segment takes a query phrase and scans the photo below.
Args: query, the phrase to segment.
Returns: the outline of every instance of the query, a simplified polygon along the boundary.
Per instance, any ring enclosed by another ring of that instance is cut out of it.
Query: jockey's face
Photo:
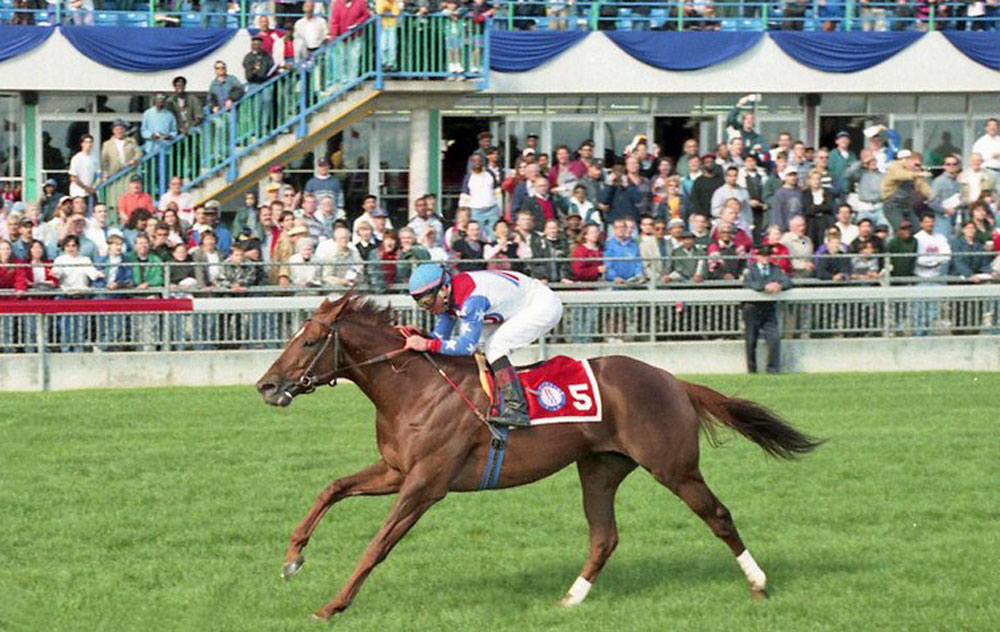
[[[443,285],[438,291],[431,295],[428,295],[418,300],[418,306],[426,310],[435,315],[439,315],[445,311],[447,300],[450,290],[450,285]]]

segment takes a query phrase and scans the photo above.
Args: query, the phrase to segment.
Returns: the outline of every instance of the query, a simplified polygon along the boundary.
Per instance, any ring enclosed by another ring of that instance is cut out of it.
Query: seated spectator
[[[232,245],[231,255],[222,266],[221,273],[216,280],[216,286],[235,293],[246,293],[248,288],[255,286],[258,278],[258,269],[245,258],[245,247],[243,243],[237,242]]]
[[[701,245],[697,244],[695,236],[691,231],[685,230],[680,233],[680,245],[671,251],[669,263],[669,280],[676,282],[690,282],[699,283],[705,278],[706,270],[706,249]]]
[[[719,217],[714,223],[712,234],[714,240],[717,227],[721,224],[727,224],[734,229],[734,238],[738,245],[748,252],[752,249],[753,241],[750,225],[744,222],[740,215],[741,203],[733,197],[725,203],[720,212]]]
[[[124,254],[125,240],[120,234],[110,234],[107,239],[108,250],[106,255],[97,257],[95,261],[95,267],[104,274],[102,278],[95,282],[95,286],[102,287],[109,291],[129,288],[133,285],[132,274],[132,268],[127,264]]]
[[[188,227],[183,223],[174,204],[172,203],[163,214],[163,223],[168,227],[168,242],[172,245],[177,243],[186,242],[185,237],[188,231]]]
[[[151,217],[150,212],[144,208],[138,208],[130,216],[122,232],[126,242],[126,250],[130,251],[134,250],[136,238],[139,234],[145,234],[147,226]]]
[[[862,245],[857,254],[851,258],[850,262],[851,266],[851,278],[858,280],[873,280],[879,277],[880,263],[876,255],[875,246],[873,242],[869,241]]]
[[[131,265],[133,282],[136,289],[142,289],[162,287],[164,282],[164,275],[162,261],[158,256],[151,252],[151,243],[148,235],[142,233],[135,236],[134,248],[126,256],[126,261]]]
[[[11,290],[16,289],[17,283],[17,268],[12,264],[21,262],[14,258],[13,253],[13,249],[10,242],[6,240],[0,240],[0,290]]]
[[[378,207],[377,198],[373,195],[368,194],[364,197],[362,203],[362,214],[354,220],[352,228],[353,233],[357,235],[360,223],[366,221],[371,224],[374,232],[374,236],[376,240],[381,240],[385,230],[392,230],[393,227],[386,211]]]
[[[662,225],[658,235],[655,229],[655,223],[652,217],[644,216],[640,220],[638,242],[640,255],[643,261],[643,273],[645,278],[666,283],[671,245],[663,234]],[[683,220],[678,220],[679,228],[683,229]]]
[[[815,271],[815,264],[813,259],[814,251],[814,246],[812,241],[806,233],[806,219],[800,215],[789,220],[789,231],[782,236],[781,243],[788,248],[794,276],[799,277],[813,276]]]
[[[290,280],[291,284],[298,287],[310,287],[321,286],[323,282],[321,273],[322,269],[320,265],[309,265],[313,260],[314,247],[312,238],[308,236],[303,236],[295,243],[296,253],[289,258]]]
[[[842,244],[839,231],[834,227],[829,227],[826,232],[824,244],[817,252],[816,273],[818,279],[825,280],[841,281],[850,279],[852,274],[851,260],[846,257],[828,255],[841,255],[847,253],[847,249]]]
[[[463,237],[453,243],[453,249],[458,259],[457,269],[461,272],[465,272],[486,269],[484,250],[485,244],[482,238],[482,231],[479,222],[471,220],[466,224]]]
[[[708,216],[700,213],[694,213],[689,216],[689,227],[692,233],[695,235],[696,243],[707,250],[708,246],[712,243],[712,231]]]
[[[445,230],[444,241],[444,246],[447,251],[455,256],[455,243],[465,238],[468,225],[471,220],[471,208],[467,205],[463,205],[463,201],[460,197],[459,205],[456,211],[453,225]]]
[[[802,215],[803,197],[798,185],[798,172],[795,168],[789,167],[782,172],[782,185],[771,197],[768,201],[770,223],[780,226],[783,230],[787,230],[792,217]]]
[[[618,218],[612,224],[613,236],[606,241],[604,250],[605,278],[616,285],[636,284],[644,280],[642,263],[640,256],[638,244],[632,237],[625,218]]]
[[[172,258],[173,254],[174,246],[169,240],[170,230],[168,225],[164,222],[157,222],[153,233],[152,242],[150,247],[152,252],[163,261],[167,261]]]
[[[802,193],[802,204],[803,214],[806,219],[808,235],[815,244],[823,241],[826,230],[834,224],[834,198],[830,191],[823,187],[822,175],[818,170],[814,169],[809,172],[807,179],[807,187]]]
[[[11,248],[11,259],[23,261],[27,260],[29,256],[29,251],[34,239],[33,234],[35,227],[31,219],[26,216],[22,216],[18,222],[16,232],[10,236],[9,240],[4,240]]]
[[[686,210],[681,192],[681,178],[676,175],[671,175],[662,180],[662,186],[657,187],[658,180],[653,187],[653,211],[655,217],[667,220],[685,218]]]
[[[199,222],[196,218],[196,222],[189,234],[189,247],[196,246],[199,242],[201,232],[205,230],[212,230],[217,238],[217,247],[224,256],[228,256],[232,243],[232,236],[228,229],[219,223],[220,203],[214,200],[209,200],[204,206],[202,218]]]
[[[169,258],[164,261],[169,261],[170,265],[165,267],[167,288],[173,293],[179,293],[189,292],[199,287],[196,268],[188,251],[187,243],[179,242],[172,246]]]
[[[892,268],[891,273],[893,277],[911,277],[915,275],[915,257],[906,255],[915,255],[917,251],[917,242],[913,236],[912,225],[908,220],[904,220],[900,225],[895,236],[888,242],[887,251],[893,255],[890,259]]]
[[[485,246],[483,251],[484,257],[488,262],[487,269],[494,270],[509,270],[513,267],[510,262],[519,260],[519,245],[511,235],[510,227],[506,221],[501,219],[494,224],[494,240]]]
[[[107,254],[107,239],[110,234],[119,232],[118,229],[109,228],[108,223],[108,210],[106,205],[102,203],[96,203],[93,207],[90,218],[87,221],[86,228],[83,234],[86,238],[95,244],[97,256],[103,256]]]
[[[775,265],[781,269],[785,274],[791,276],[793,272],[792,264],[789,249],[781,241],[783,234],[781,229],[777,224],[772,224],[766,228],[763,241],[763,244],[769,245],[771,254],[770,261],[771,265]]]
[[[87,220],[84,214],[74,214],[68,218],[64,227],[63,240],[67,236],[71,235],[77,237],[77,243],[79,250],[79,255],[87,258],[91,260],[99,254],[95,243],[85,236],[87,225]]]
[[[417,242],[422,243],[425,231],[429,228],[434,228],[437,240],[436,245],[441,245],[443,242],[443,236],[444,230],[440,220],[434,215],[432,209],[428,207],[427,200],[423,197],[419,197],[415,202],[414,208],[415,214],[407,226],[412,232]],[[401,246],[403,242],[403,232],[401,229],[400,234]]]
[[[586,187],[581,184],[577,184],[574,188],[572,195],[569,201],[568,211],[570,215],[577,214],[581,219],[582,224],[595,223],[603,232],[603,220],[600,212],[594,204],[587,197]]]
[[[58,281],[60,290],[67,293],[79,293],[88,290],[92,282],[103,277],[102,273],[94,267],[91,258],[80,254],[80,238],[74,235],[69,235],[63,241],[62,245],[63,253],[56,258],[53,263],[51,273]]]
[[[979,200],[970,207],[971,219],[976,227],[976,240],[984,246],[991,242],[995,227],[995,221],[992,213],[985,201]]]
[[[745,268],[748,251],[745,245],[737,244],[734,238],[735,231],[732,225],[726,222],[720,222],[716,228],[716,237],[707,250],[708,258],[708,271],[711,278],[722,280],[734,280],[740,278]]]
[[[949,264],[951,252],[951,246],[946,237],[933,232],[935,217],[931,212],[920,217],[920,230],[915,236],[917,243],[917,255],[915,270],[916,276],[924,280],[934,280],[946,275]]]
[[[593,283],[601,280],[607,269],[603,262],[603,253],[601,247],[602,230],[597,224],[589,223],[583,226],[581,234],[582,238],[580,243],[574,247],[572,254],[571,273],[573,281]]]
[[[362,261],[356,250],[350,244],[350,231],[344,227],[338,227],[334,232],[332,244],[327,254],[322,259],[325,263],[322,274],[323,285],[346,289],[353,287],[363,281],[363,270]],[[412,230],[409,236],[412,240]],[[405,272],[408,278],[409,270]],[[411,241],[411,252],[413,246]]]
[[[977,282],[990,279],[991,261],[996,253],[987,253],[981,243],[976,240],[977,227],[972,220],[967,220],[962,225],[960,234],[953,239],[951,245],[952,255],[950,273]]]
[[[857,233],[849,249],[852,252],[859,252],[862,245],[870,241],[874,244],[876,253],[881,253],[885,251],[884,243],[875,233],[874,227],[872,221],[866,218],[861,220],[857,226]]]
[[[222,272],[222,264],[224,260],[217,248],[217,239],[213,231],[207,231],[202,233],[200,245],[191,251],[191,257],[195,267],[195,276],[199,287],[207,288],[215,286],[217,280]]]
[[[568,245],[565,235],[561,234],[559,222],[553,219],[546,222],[540,241],[540,250],[537,258],[547,260],[533,266],[533,277],[548,283],[558,283],[570,278],[571,272],[568,262],[564,261],[553,261],[553,259],[566,259],[569,255]]]
[[[58,280],[52,272],[51,262],[47,257],[47,250],[45,244],[35,239],[29,249],[29,255],[26,260],[30,267],[20,267],[16,269],[15,289],[20,292],[33,290],[38,291],[52,290],[58,284]]]
[[[380,244],[374,235],[374,231],[370,222],[363,221],[356,226],[352,243],[358,252],[363,261],[374,261],[377,257],[377,252]]]

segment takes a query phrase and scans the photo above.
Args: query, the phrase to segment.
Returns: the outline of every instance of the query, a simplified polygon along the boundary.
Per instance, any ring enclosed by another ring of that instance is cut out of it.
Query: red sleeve
[[[351,8],[355,10],[355,18],[352,22],[351,26],[356,26],[364,22],[370,18],[371,13],[366,0],[355,0]]]
[[[16,291],[22,292],[26,290],[28,286],[28,273],[31,268],[19,267],[15,269],[15,274],[14,287]],[[23,263],[22,261],[17,263]]]
[[[549,170],[547,175],[550,185],[550,187],[554,189],[557,185],[558,181],[558,174],[559,172],[558,165],[553,165]]]
[[[339,0],[335,0],[331,3],[330,10],[330,36],[335,38],[336,37],[343,33],[343,3]]]
[[[467,273],[461,273],[452,278],[452,285],[451,300],[456,309],[460,309],[464,302],[475,289],[475,283],[471,276]]]
[[[439,353],[443,342],[440,338],[433,337],[429,339],[428,351],[435,353]]]

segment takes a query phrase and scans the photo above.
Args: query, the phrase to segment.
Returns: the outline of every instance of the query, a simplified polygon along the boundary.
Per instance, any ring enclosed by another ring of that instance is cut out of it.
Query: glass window
[[[741,95],[735,94],[723,94],[719,95],[705,95],[703,102],[703,111],[706,113],[717,113],[728,112],[737,102]]]
[[[928,120],[924,119],[922,127],[923,131],[923,164],[928,167],[941,167],[946,156],[953,153],[961,155],[964,144],[964,120]]]
[[[907,149],[913,150],[915,148],[914,141],[914,136],[915,122],[911,119],[901,120],[897,117],[893,123],[892,128],[899,133],[901,140],[901,147]]]
[[[530,121],[517,121],[508,123],[509,136],[508,140],[511,151],[512,164],[523,151],[526,145],[528,135],[534,135],[539,137],[539,142],[541,142],[543,122],[540,120],[532,120]],[[540,147],[538,148],[544,151],[544,148]]]
[[[986,113],[992,115],[996,113],[998,109],[998,103],[1000,103],[1000,95],[992,94],[969,95],[969,111],[976,113]]]
[[[692,114],[700,111],[701,107],[701,97],[696,95],[693,96],[683,95],[677,96],[663,96],[657,97],[655,107],[657,113],[668,114]]]
[[[798,113],[804,111],[804,109],[800,102],[800,97],[797,95],[773,94],[764,94],[758,105],[758,111],[774,113],[778,112],[787,113]]]
[[[551,97],[547,99],[547,108],[550,113],[577,114],[592,114],[597,112],[597,101],[596,97],[586,96],[574,96],[572,97]]]
[[[96,95],[96,109],[98,113],[127,113],[140,114],[151,105],[149,96],[144,94],[139,94],[135,95]]]
[[[16,96],[0,96],[0,178],[9,178],[20,177],[22,160],[21,149],[21,125],[22,115],[20,98]]]
[[[779,134],[783,132],[787,132],[791,134],[793,141],[804,137],[801,120],[768,120],[760,120],[757,126],[759,132],[764,136],[768,143],[772,145],[777,143]]]
[[[926,95],[919,97],[920,111],[928,113],[963,114],[966,112],[966,99],[964,95]]]
[[[608,165],[620,162],[625,148],[637,134],[647,134],[648,122],[644,120],[623,120],[621,121],[605,121],[604,126],[604,159]]]
[[[561,144],[567,145],[573,153],[584,140],[593,139],[594,133],[594,123],[585,121],[554,121],[551,125],[551,136],[553,148]]]
[[[916,101],[914,95],[875,95],[869,97],[868,107],[871,114],[878,115],[885,115],[914,112],[916,111]]]
[[[463,98],[450,108],[444,111],[445,114],[450,115],[491,114],[493,109],[491,97],[473,96]]]
[[[516,96],[514,97],[496,97],[494,102],[497,112],[506,112],[510,113],[521,112],[531,113],[544,111],[544,98],[531,96]]]
[[[350,126],[342,132],[334,136],[331,149],[330,160],[333,170],[367,169],[369,165],[369,153],[371,130],[371,125],[367,122]]]
[[[859,114],[865,112],[865,97],[862,95],[838,94],[823,94],[820,107],[823,114]]]
[[[650,100],[646,97],[625,96],[601,96],[601,110],[607,112],[650,112]]]
[[[38,107],[40,113],[49,114],[64,114],[80,112],[92,112],[93,108],[93,97],[85,95],[55,94],[49,93],[44,93],[39,96],[39,102]]]
[[[378,143],[380,169],[400,170],[409,168],[409,123],[404,121],[383,121],[376,122],[378,133]]]

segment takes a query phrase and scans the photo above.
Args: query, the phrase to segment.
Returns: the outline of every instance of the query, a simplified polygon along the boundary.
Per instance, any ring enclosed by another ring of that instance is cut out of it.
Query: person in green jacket
[[[846,172],[855,164],[859,162],[857,156],[849,149],[851,142],[850,136],[848,132],[842,130],[836,133],[835,148],[829,152],[828,169],[833,182],[833,185],[845,195],[849,192],[846,187],[845,176]]]
[[[747,154],[751,153],[756,155],[767,150],[768,146],[765,138],[754,129],[755,118],[752,112],[741,115],[741,108],[748,104],[755,103],[760,95],[745,95],[739,99],[728,115],[726,126],[730,136],[738,134],[742,140]]]
[[[890,255],[916,255],[918,246],[917,242],[912,233],[912,224],[907,220],[903,220],[900,224],[896,234],[888,243],[887,248]],[[891,256],[891,262],[892,268],[891,273],[892,277],[910,277],[914,276],[916,256]]]
[[[151,245],[148,236],[144,233],[139,233],[135,239],[134,250],[126,255],[125,261],[131,265],[134,288],[139,289],[162,287],[164,282],[163,261],[157,255],[151,252]]]

